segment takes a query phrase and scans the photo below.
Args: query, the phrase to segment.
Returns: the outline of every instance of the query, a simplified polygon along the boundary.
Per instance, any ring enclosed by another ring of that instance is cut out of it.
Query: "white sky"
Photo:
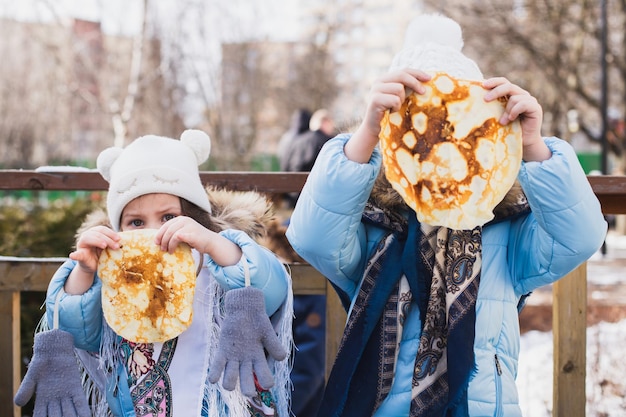
[[[179,16],[180,10],[173,13],[169,11],[179,9],[182,5],[190,9],[202,7],[208,15],[207,20],[213,16],[219,21],[228,20],[239,32],[247,31],[246,37],[268,38],[275,40],[291,40],[297,35],[297,22],[296,15],[299,1],[291,0],[265,0],[261,2],[254,0],[224,0],[207,2],[202,0],[151,0],[151,4],[156,5],[161,11],[161,16],[167,17]],[[143,0],[0,0],[0,16],[24,20],[52,21],[56,19],[72,17],[101,22],[104,32],[112,34],[131,34],[137,30],[139,18],[143,7]]]

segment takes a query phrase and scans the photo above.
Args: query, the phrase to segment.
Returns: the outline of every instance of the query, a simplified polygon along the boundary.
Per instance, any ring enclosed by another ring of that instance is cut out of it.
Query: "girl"
[[[198,165],[207,160],[210,150],[210,138],[202,132],[188,129],[179,140],[155,136],[143,136],[124,148],[109,148],[101,153],[97,162],[98,170],[109,183],[107,202],[108,221],[91,217],[79,231],[76,249],[53,277],[47,293],[48,324],[52,326],[52,313],[57,306],[59,314],[59,328],[73,334],[77,351],[96,395],[92,404],[95,415],[136,416],[252,416],[288,415],[288,361],[284,358],[291,349],[291,301],[290,278],[282,264],[273,253],[256,243],[251,236],[259,236],[270,213],[267,201],[254,193],[207,192],[199,180]],[[171,252],[183,242],[191,246],[199,267],[193,304],[193,322],[177,338],[161,343],[135,343],[117,336],[103,319],[101,296],[102,284],[97,272],[98,259],[104,248],[119,249],[119,232],[135,229],[158,229],[155,242],[162,250]],[[258,305],[245,297],[236,298],[237,309],[246,310],[257,322],[230,323],[252,334],[270,319],[281,343],[278,347],[261,343],[231,352],[219,351],[235,341],[218,332],[222,324],[235,318],[224,313],[224,294],[244,288],[246,270],[253,290],[263,294]],[[269,381],[250,369],[233,367],[233,362],[261,354],[265,362],[264,347],[269,351],[266,365],[273,371],[274,381]],[[241,389],[233,385],[233,372],[239,373]],[[223,360],[210,370],[219,352]],[[217,382],[224,368],[224,383]],[[263,311],[251,311],[254,306]]]
[[[522,187],[514,187],[495,211],[495,220],[469,231],[457,231],[418,223],[416,214],[390,186],[381,170],[382,155],[378,145],[381,121],[387,111],[397,111],[406,97],[406,89],[422,95],[431,76],[423,70],[445,72],[456,78],[482,80],[482,76],[474,62],[461,54],[460,27],[443,16],[425,16],[414,23],[414,37],[408,36],[406,48],[397,56],[390,72],[373,84],[364,120],[353,135],[343,134],[325,144],[304,187],[291,218],[287,236],[294,249],[333,283],[350,314],[318,415],[327,417],[344,416],[396,417],[401,416],[521,416],[515,382],[519,349],[518,305],[525,295],[540,286],[552,283],[585,261],[602,245],[607,229],[600,207],[571,146],[559,139],[541,137],[542,109],[535,98],[503,77],[484,80],[487,101],[509,98],[499,122],[505,125],[519,119],[522,131],[523,161],[517,178]]]

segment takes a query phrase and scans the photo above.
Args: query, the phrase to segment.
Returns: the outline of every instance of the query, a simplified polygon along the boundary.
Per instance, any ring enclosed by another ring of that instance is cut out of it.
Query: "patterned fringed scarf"
[[[269,365],[274,375],[275,385],[270,391],[259,392],[258,397],[250,398],[243,395],[238,387],[231,392],[222,388],[221,384],[212,384],[207,381],[204,388],[204,399],[201,412],[201,416],[264,416],[263,396],[271,396],[272,406],[267,415],[272,415],[274,408],[276,417],[290,416],[289,405],[291,398],[292,384],[289,376],[292,366],[293,356],[288,359],[281,361],[269,360]],[[123,366],[124,361],[119,355],[122,339],[116,335],[103,318],[103,337],[100,354],[90,353],[79,349],[75,349],[79,361],[78,365],[83,375],[83,387],[90,401],[93,417],[113,417],[106,401],[106,388],[107,380],[105,370]],[[292,282],[289,278],[287,298],[277,312],[270,318],[283,346],[290,352],[294,350],[292,330],[293,302]],[[206,359],[207,364],[216,352],[219,335],[219,327],[217,323],[223,321],[223,309],[219,308],[220,303],[216,301],[224,296],[224,291],[215,279],[211,279],[207,295],[214,301],[209,302],[216,307],[208,310],[210,314],[209,321],[214,323],[209,333],[210,357]],[[47,321],[43,316],[38,331],[47,331]]]
[[[371,416],[390,391],[393,380],[398,343],[401,337],[406,308],[414,298],[419,307],[422,330],[414,367],[410,416],[467,416],[467,385],[474,368],[474,354],[475,308],[479,285],[482,257],[482,228],[458,231],[445,228],[420,225],[412,212],[408,222],[367,204],[363,220],[387,229],[389,233],[381,241],[365,270],[363,281],[347,323],[334,366],[330,376],[318,416]],[[528,212],[526,198],[521,198],[519,204],[502,212],[503,218]],[[339,293],[345,305],[347,295]]]

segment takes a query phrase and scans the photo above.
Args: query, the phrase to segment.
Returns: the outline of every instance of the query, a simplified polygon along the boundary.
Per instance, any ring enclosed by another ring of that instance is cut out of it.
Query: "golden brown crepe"
[[[506,125],[498,123],[506,104],[505,100],[485,102],[484,97],[487,92],[479,81],[459,80],[442,73],[434,73],[432,80],[424,84],[427,91],[422,95],[410,93],[398,112],[388,112],[381,123],[381,146],[386,176],[393,187],[416,213],[419,221],[434,226],[443,226],[458,230],[469,229],[484,224],[493,218],[493,209],[504,197],[515,181],[522,160],[522,146],[521,127],[517,120]]]
[[[117,250],[105,249],[99,258],[98,273],[102,281],[102,303],[105,320],[115,332],[130,341],[141,343],[163,342],[179,335],[192,323],[192,308],[196,277],[196,270],[190,246],[180,243],[172,254],[161,250],[154,242],[156,230],[143,229],[131,231],[121,232],[121,248]]]

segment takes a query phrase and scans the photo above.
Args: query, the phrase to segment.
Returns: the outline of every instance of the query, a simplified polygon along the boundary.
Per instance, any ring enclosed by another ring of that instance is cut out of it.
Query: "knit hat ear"
[[[198,166],[206,161],[209,157],[211,145],[210,137],[204,132],[197,130],[186,130],[181,136],[181,140],[152,135],[142,136],[124,148],[113,147],[103,150],[96,161],[100,175],[110,183],[107,198],[107,209],[112,227],[116,230],[120,230],[121,215],[127,204],[135,198],[152,193],[162,193],[175,195],[193,203],[211,214],[211,205],[206,191],[200,179]]]
[[[118,147],[112,147],[108,148],[101,152],[97,159],[96,166],[101,175],[105,180],[110,181],[111,177],[110,169],[115,161],[122,153],[123,149]]]
[[[205,132],[199,130],[189,129],[183,132],[180,139],[182,143],[183,143],[190,147],[194,153],[197,161],[197,165],[203,164],[208,158],[210,154],[211,147],[211,143],[210,138]]]
[[[390,70],[395,70],[405,68],[411,68],[431,72],[443,72],[455,78],[474,80],[481,80],[483,75],[476,63],[464,55],[461,51],[464,45],[461,28],[457,22],[440,14],[425,14],[417,17],[408,25],[403,48],[394,58]]]

